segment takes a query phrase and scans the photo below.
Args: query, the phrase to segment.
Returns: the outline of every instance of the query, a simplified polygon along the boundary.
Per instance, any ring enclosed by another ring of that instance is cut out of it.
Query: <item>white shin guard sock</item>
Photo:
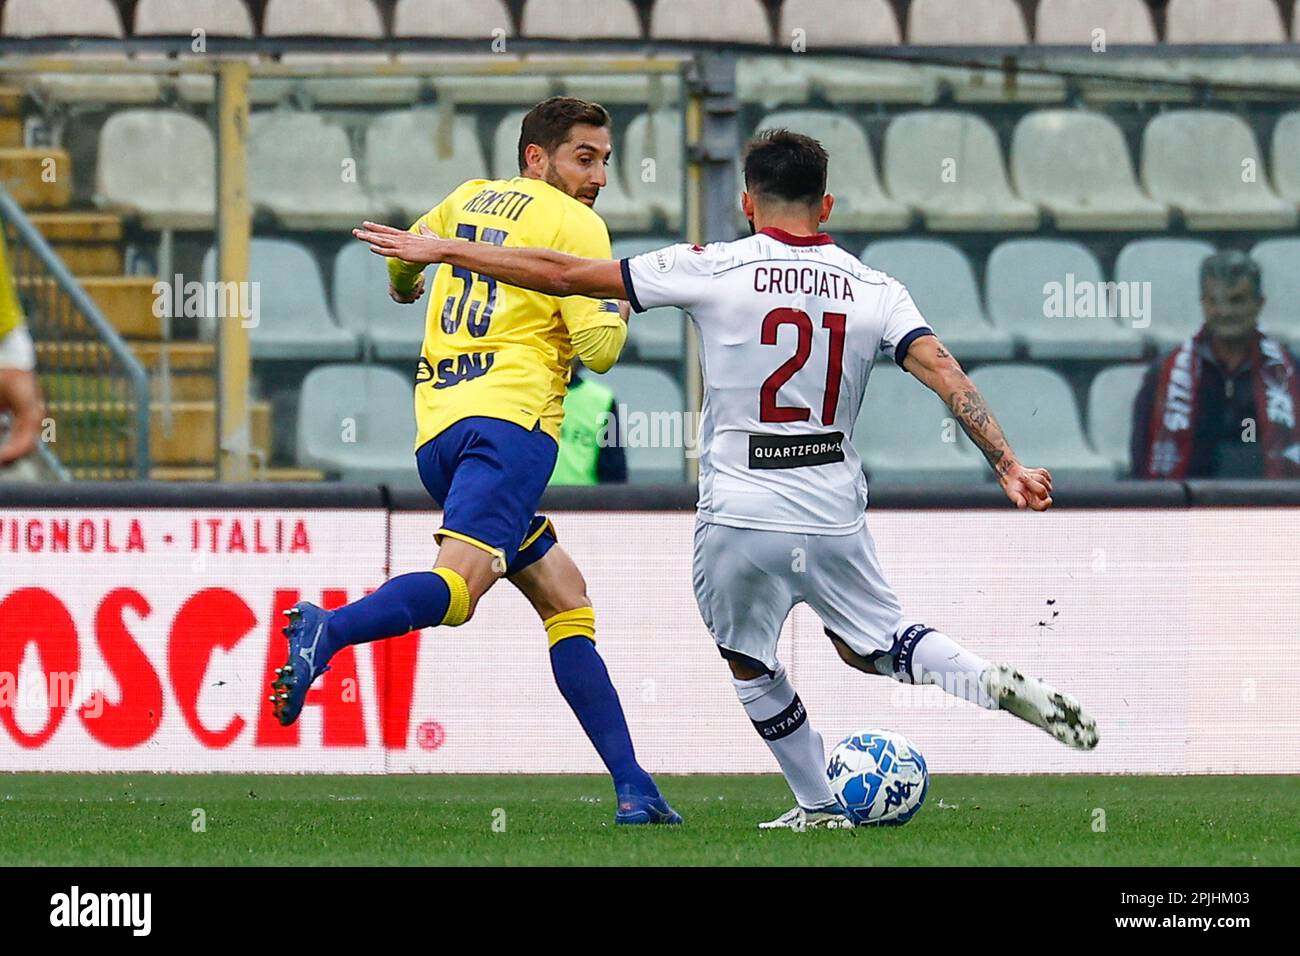
[[[931,684],[939,687],[949,694],[987,709],[996,710],[999,704],[984,691],[980,676],[990,666],[990,662],[963,647],[941,632],[918,625],[914,625],[901,631],[895,643],[898,671],[895,675],[897,679],[918,684]]]
[[[826,776],[826,761],[822,737],[807,719],[807,714],[782,665],[778,665],[775,675],[748,680],[732,679],[738,696],[752,722],[775,756],[798,804],[808,810],[823,808],[835,804]]]

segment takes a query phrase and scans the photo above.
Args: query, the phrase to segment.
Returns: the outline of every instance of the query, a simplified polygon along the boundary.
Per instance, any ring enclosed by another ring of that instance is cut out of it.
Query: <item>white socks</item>
[[[998,710],[998,704],[984,689],[980,676],[990,666],[990,662],[964,648],[942,632],[914,625],[903,630],[895,644],[899,670],[894,676],[904,682],[935,685],[954,696],[990,710]]]
[[[799,805],[808,810],[820,809],[836,804],[826,778],[826,761],[822,737],[807,720],[807,713],[789,681],[784,667],[778,664],[775,675],[748,680],[732,679],[738,696],[752,722],[775,756]]]

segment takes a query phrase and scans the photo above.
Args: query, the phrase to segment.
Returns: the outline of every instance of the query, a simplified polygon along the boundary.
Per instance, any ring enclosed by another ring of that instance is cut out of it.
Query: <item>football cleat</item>
[[[274,670],[277,676],[272,683],[272,694],[270,698],[274,715],[281,725],[289,726],[299,717],[308,690],[316,678],[330,669],[324,661],[317,662],[317,653],[328,622],[328,612],[308,602],[300,602],[284,612],[289,622],[282,632],[289,642],[289,654],[285,665]]]
[[[809,829],[850,829],[855,825],[835,806],[820,809],[808,810],[800,806],[796,806],[774,820],[758,823],[758,829],[788,829],[800,832]]]
[[[683,819],[659,794],[653,797],[627,790],[618,792],[617,797],[618,806],[615,817],[615,825],[644,825],[648,824],[679,825],[683,823]]]
[[[984,691],[1004,710],[1042,729],[1060,741],[1075,749],[1090,750],[1098,746],[1099,736],[1095,721],[1071,695],[1058,691],[1040,680],[1026,677],[1010,665],[1001,664],[988,667],[981,676]]]

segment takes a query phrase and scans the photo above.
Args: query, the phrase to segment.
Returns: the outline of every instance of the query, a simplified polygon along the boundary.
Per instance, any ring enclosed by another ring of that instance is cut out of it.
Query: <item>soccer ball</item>
[[[924,757],[910,741],[899,733],[874,728],[846,738],[833,749],[828,762],[827,775],[831,790],[847,817],[858,825],[903,825],[921,809],[928,789],[928,771]]]

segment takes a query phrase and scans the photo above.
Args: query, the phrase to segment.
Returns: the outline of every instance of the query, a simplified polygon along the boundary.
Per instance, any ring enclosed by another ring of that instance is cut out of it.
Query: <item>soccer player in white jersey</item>
[[[986,661],[938,630],[909,618],[883,576],[865,520],[868,487],[851,437],[873,363],[880,354],[892,359],[939,395],[990,463],[1003,490],[1017,507],[1042,511],[1051,506],[1052,480],[1047,470],[1022,466],[981,395],[926,322],[903,285],[840,248],[819,228],[831,214],[833,197],[825,193],[828,155],[816,140],[783,129],[761,132],[745,149],[743,211],[758,231],[746,239],[704,246],[679,244],[621,261],[582,259],[546,250],[512,249],[418,235],[369,223],[355,234],[379,253],[413,262],[448,263],[546,294],[625,298],[638,313],[662,305],[687,309],[699,334],[704,388],[694,585],[702,616],[730,667],[738,697],[786,776],[798,805],[764,827],[829,827],[844,825],[827,783],[824,746],[776,653],[780,629],[794,605],[803,601],[817,613],[841,658],[853,668],[910,683],[929,683],[984,707],[1007,710],[1073,747],[1091,750],[1098,741],[1096,725],[1075,699],[1006,665]]]

